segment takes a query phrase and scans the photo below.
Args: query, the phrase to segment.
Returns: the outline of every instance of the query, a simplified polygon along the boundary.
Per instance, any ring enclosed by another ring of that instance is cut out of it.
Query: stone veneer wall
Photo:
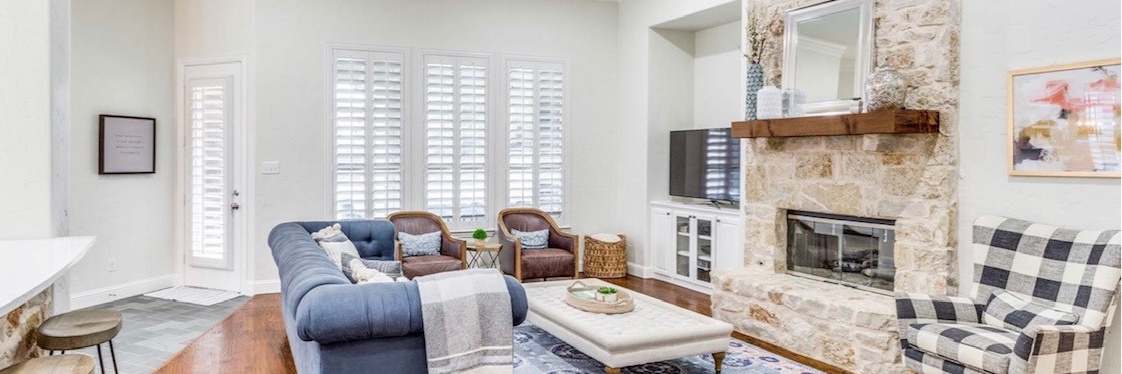
[[[35,330],[50,316],[52,309],[52,288],[48,288],[32,298],[28,302],[7,314],[0,322],[0,369],[28,359],[40,356],[41,352],[35,344]]]
[[[745,269],[714,273],[713,315],[734,324],[739,331],[848,370],[860,372],[902,372],[891,297],[786,275],[786,210],[799,210],[891,219],[896,220],[896,290],[937,294],[955,294],[958,286],[956,261],[958,54],[961,0],[877,0],[875,7],[875,65],[895,67],[908,82],[907,108],[940,111],[940,134],[878,135],[792,138],[755,138],[745,142],[743,213],[745,228]],[[769,40],[771,52],[764,56],[765,75],[773,85],[781,81],[783,16],[786,10],[822,3],[818,0],[765,0],[779,18]]]

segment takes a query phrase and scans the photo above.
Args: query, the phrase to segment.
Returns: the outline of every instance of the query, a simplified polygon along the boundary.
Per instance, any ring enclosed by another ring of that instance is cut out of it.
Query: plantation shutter
[[[381,218],[403,207],[403,125],[405,54],[398,52],[386,52],[335,50],[333,54],[334,111],[335,139],[334,145],[335,163],[334,185],[336,219],[366,218]]]
[[[562,63],[512,59],[507,61],[507,72],[508,92],[507,103],[509,136],[508,141],[508,203],[512,206],[527,206],[536,207],[552,215],[560,221],[564,221],[565,191],[566,175],[564,133],[565,120],[566,66]]]
[[[188,80],[187,85],[190,131],[189,141],[191,190],[189,194],[191,259],[192,265],[222,267],[229,263],[228,252],[230,239],[227,234],[230,223],[230,213],[227,187],[230,153],[227,144],[230,137],[228,129],[229,119],[230,81],[219,78]]]
[[[481,58],[456,56],[426,55],[424,59],[424,80],[425,150],[424,203],[425,209],[440,216],[454,228],[465,228],[485,221],[487,208],[486,171],[487,73],[488,60]]]

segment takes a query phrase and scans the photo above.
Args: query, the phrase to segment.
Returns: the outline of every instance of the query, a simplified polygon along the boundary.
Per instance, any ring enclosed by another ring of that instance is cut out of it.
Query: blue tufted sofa
[[[280,275],[283,317],[295,365],[299,373],[349,373],[370,372],[393,373],[426,373],[427,369],[420,299],[415,281],[353,285],[328,258],[309,234],[336,222],[294,222],[277,225],[271,232],[268,241]],[[374,220],[370,221],[341,221],[342,230],[355,244],[363,258],[393,260],[394,251],[394,226],[387,221]],[[516,280],[507,275],[506,280],[511,297],[514,326],[522,323],[526,317],[527,302],[524,290]]]

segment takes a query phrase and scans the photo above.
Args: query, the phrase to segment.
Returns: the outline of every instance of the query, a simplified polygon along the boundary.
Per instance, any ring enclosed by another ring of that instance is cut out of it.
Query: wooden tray
[[[569,305],[573,307],[587,312],[607,314],[618,314],[630,312],[634,309],[634,303],[630,295],[622,290],[617,289],[617,300],[613,302],[606,302],[588,298],[588,292],[594,295],[599,287],[586,285],[579,281],[577,281],[567,288],[564,301]]]

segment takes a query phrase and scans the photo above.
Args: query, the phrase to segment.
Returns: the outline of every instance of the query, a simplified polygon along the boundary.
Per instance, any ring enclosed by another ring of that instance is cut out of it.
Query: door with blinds
[[[240,292],[244,281],[241,273],[245,250],[240,233],[245,224],[241,210],[244,173],[244,147],[242,141],[243,114],[241,62],[215,64],[189,65],[183,69],[183,154],[185,173],[184,177],[185,244],[184,285]]]

